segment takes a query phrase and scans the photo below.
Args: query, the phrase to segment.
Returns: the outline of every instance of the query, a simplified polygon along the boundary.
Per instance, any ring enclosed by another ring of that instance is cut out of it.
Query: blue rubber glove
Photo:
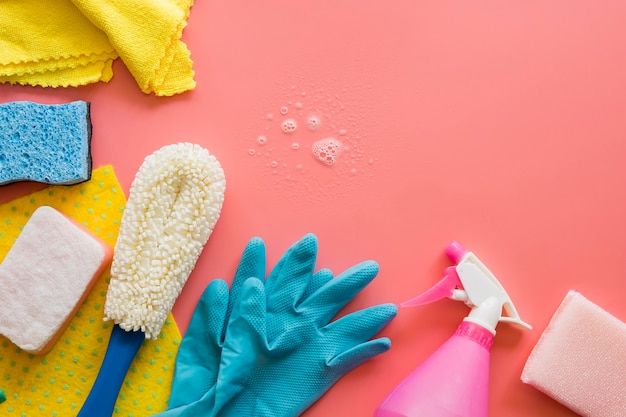
[[[213,410],[215,399],[215,384],[217,377],[226,327],[230,317],[233,305],[238,298],[243,284],[250,277],[264,277],[266,266],[265,246],[261,238],[253,238],[247,244],[242,255],[229,292],[227,283],[220,279],[213,280],[205,289],[197,304],[178,352],[168,410],[157,415],[161,417],[188,417],[206,415]],[[308,284],[306,292],[311,293],[333,278],[331,271],[324,268],[315,274]],[[290,248],[279,261],[274,269],[280,269],[291,250]]]
[[[248,277],[265,277],[266,263],[265,247],[262,239],[254,238],[248,242],[243,252],[232,283],[230,293],[227,284],[224,280],[218,279],[211,281],[200,297],[178,351],[176,361],[171,393],[168,405],[168,410],[190,404],[199,400],[206,395],[207,401],[212,402],[213,394],[207,395],[214,386],[217,377],[226,327],[234,301],[238,298],[242,285]],[[205,408],[209,409],[211,405],[207,404]]]
[[[259,417],[288,417],[299,415],[317,400],[341,377],[360,364],[389,349],[390,341],[386,338],[369,340],[395,317],[398,308],[393,304],[384,304],[355,312],[331,322],[333,317],[377,275],[378,265],[371,261],[361,263],[349,269],[333,279],[319,281],[312,285],[318,243],[314,235],[307,235],[289,250],[273,270],[265,283],[255,277],[246,280],[236,301],[227,328],[223,346],[218,378],[215,386],[216,394],[212,417],[254,416]]]

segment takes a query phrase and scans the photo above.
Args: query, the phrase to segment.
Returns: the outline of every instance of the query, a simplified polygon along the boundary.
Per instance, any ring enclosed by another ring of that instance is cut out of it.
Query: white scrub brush
[[[224,173],[218,161],[206,149],[194,144],[182,143],[163,147],[145,159],[132,184],[122,220],[111,267],[111,279],[105,301],[105,320],[113,320],[115,324],[102,366],[94,385],[78,417],[111,416],[122,382],[135,355],[145,338],[156,339],[165,321],[193,268],[219,217],[224,197],[225,185]]]

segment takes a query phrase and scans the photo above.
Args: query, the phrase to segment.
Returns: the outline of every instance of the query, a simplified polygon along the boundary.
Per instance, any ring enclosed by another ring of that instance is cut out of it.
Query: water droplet
[[[267,143],[267,139],[266,136],[261,135],[257,137],[257,142],[261,145],[265,145],[263,144]]]
[[[299,109],[301,109],[303,106],[304,105],[300,102],[296,102],[295,107]]]
[[[275,161],[271,161],[270,165],[272,168],[276,168],[278,166],[278,162],[274,160]]]
[[[282,106],[280,109],[280,113],[283,115],[286,115],[287,114],[289,110],[287,106]]]
[[[295,150],[299,149],[300,146],[299,143],[295,142],[293,144],[292,142],[291,148]]]
[[[340,135],[345,136],[347,134],[347,130],[345,129],[341,129],[339,132]]]
[[[297,128],[297,124],[295,120],[293,119],[287,119],[282,122],[281,127],[282,131],[286,133],[293,133]]]
[[[315,157],[321,162],[329,166],[331,166],[335,164],[341,150],[342,146],[341,142],[336,139],[331,137],[332,138],[323,139],[318,141],[313,144],[312,148],[312,152]]]
[[[316,131],[320,126],[321,125],[321,121],[319,117],[314,115],[310,116],[307,120],[307,125],[308,129],[312,131]]]

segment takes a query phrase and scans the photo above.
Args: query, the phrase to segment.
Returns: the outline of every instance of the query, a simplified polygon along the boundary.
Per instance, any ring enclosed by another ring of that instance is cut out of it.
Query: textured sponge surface
[[[33,181],[51,184],[72,184],[89,180],[91,173],[91,154],[90,150],[91,130],[90,103],[82,101],[50,105],[24,101],[0,104],[0,185],[20,181]]]
[[[615,317],[577,292],[570,291],[559,307],[531,353],[522,374],[522,381],[531,385],[583,416],[594,417],[626,417],[626,324]]]
[[[112,249],[105,243],[53,208],[43,205],[35,211],[0,265],[0,331],[23,350],[34,353],[41,353],[49,350],[95,282],[112,257]]]

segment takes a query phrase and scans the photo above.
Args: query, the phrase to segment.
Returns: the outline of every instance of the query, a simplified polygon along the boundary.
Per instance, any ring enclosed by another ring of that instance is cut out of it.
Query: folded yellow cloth
[[[180,39],[187,20],[192,0],[71,0],[91,22],[106,33],[111,43],[119,54],[143,92],[169,96],[194,88],[192,63],[188,49]]]
[[[108,82],[113,75],[112,63],[119,55],[144,93],[162,96],[169,96],[193,89],[195,84],[190,53],[181,38],[193,0],[54,0],[10,0],[0,2],[0,82],[57,87],[77,86],[100,81]]]
[[[103,322],[103,308],[111,272],[107,268],[53,349],[44,355],[33,355],[22,351],[4,337],[0,335],[0,388],[4,389],[7,400],[0,405],[0,416],[76,416],[91,389],[108,345],[112,322]],[[111,165],[94,170],[89,181],[74,186],[53,186],[0,205],[0,262],[2,261],[31,214],[39,206],[48,205],[68,215],[95,233],[109,244],[114,246],[126,200]],[[147,417],[166,409],[171,387],[174,364],[181,336],[175,321],[170,313],[158,340],[146,340],[136,356],[120,392],[115,409],[115,416]]]
[[[118,56],[105,33],[97,28],[68,0],[10,0],[0,2],[0,81],[5,82],[54,87],[78,86],[99,81],[109,82],[113,74],[112,63]]]

